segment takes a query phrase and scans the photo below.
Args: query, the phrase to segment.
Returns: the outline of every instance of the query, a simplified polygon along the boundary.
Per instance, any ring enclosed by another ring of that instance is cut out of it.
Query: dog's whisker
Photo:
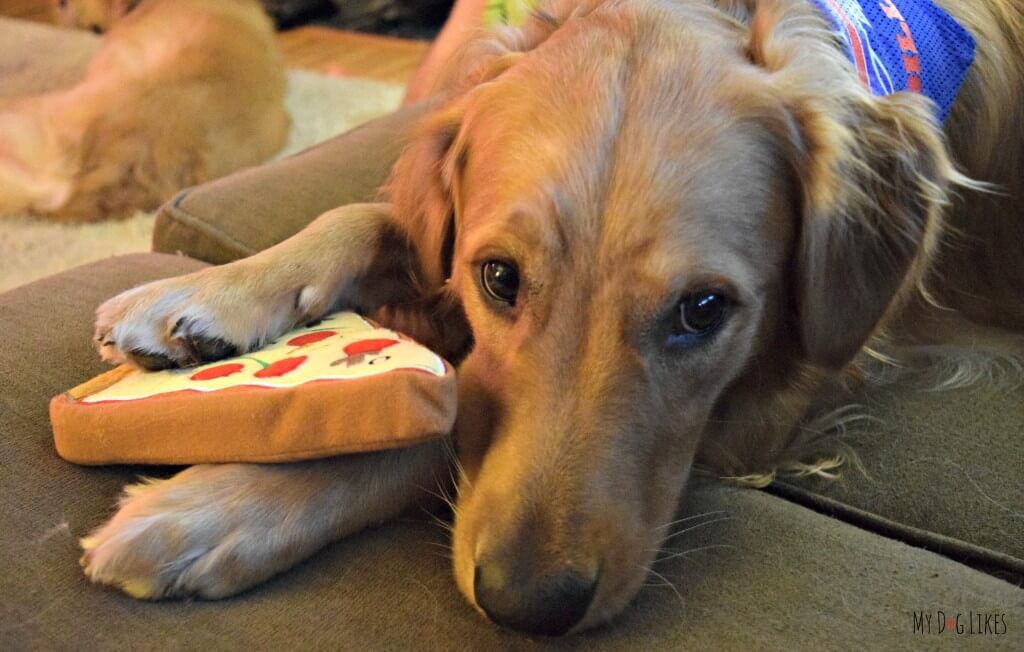
[[[650,586],[666,586],[672,589],[679,600],[682,607],[685,608],[685,600],[675,584],[669,580],[666,576],[646,566],[638,564],[637,565],[649,575],[661,580],[664,584],[654,585]]]
[[[681,557],[685,557],[692,553],[716,549],[735,549],[735,546],[728,544],[711,544],[713,545],[702,546],[682,551],[677,551],[667,556],[656,559],[656,563],[660,563]],[[663,553],[668,551],[662,549]]]
[[[449,495],[449,504],[454,512],[456,500],[458,496],[459,486],[457,478],[455,476],[455,469],[454,465],[450,464],[448,465],[449,485],[450,489],[453,495]]]
[[[444,443],[444,449],[449,461],[449,473],[452,484],[457,493],[460,482],[465,484],[467,487],[471,487],[471,483],[458,456],[450,439]]]
[[[693,515],[675,520],[656,527],[655,530],[667,529],[672,526],[691,521],[700,518],[718,515],[721,514],[729,514],[728,510],[715,510],[709,512]]]
[[[428,551],[431,555],[445,559],[451,561],[452,557],[451,553],[442,553],[434,551]]]
[[[464,483],[466,487],[472,488],[472,484],[467,473],[466,472],[464,467],[457,456],[453,458],[455,462],[454,467],[460,483]],[[460,486],[456,483],[456,487]]]
[[[452,552],[452,548],[450,544],[444,544],[436,542],[426,541],[421,541],[422,544],[428,545],[436,548],[440,548],[450,554]]]
[[[424,508],[421,510],[426,514],[433,524],[439,527],[446,532],[450,534],[454,531],[454,525],[450,522],[435,515],[428,510]]]
[[[693,530],[713,524],[722,522],[724,521],[733,520],[733,517],[729,516],[718,518],[698,523],[671,534],[665,537],[662,542],[663,544],[684,534]]]
[[[438,486],[440,490],[444,495],[443,499],[454,515],[457,511],[457,502],[459,490],[459,482],[455,476],[455,472],[458,467],[458,460],[450,443],[445,445],[445,452],[448,457],[449,464],[446,465],[448,474],[448,481],[445,485],[438,479]]]
[[[432,490],[420,485],[418,488],[425,493],[437,498],[443,502],[446,506],[452,510],[453,514],[456,512],[456,507],[453,500],[442,492]]]
[[[433,519],[434,524],[440,528],[444,531],[450,534],[454,532],[454,527],[450,524],[443,520],[438,518]]]
[[[430,510],[421,507],[421,511],[429,518],[432,524],[438,527],[450,536],[454,531],[454,524],[433,514]],[[422,522],[417,520],[409,520],[405,522]]]

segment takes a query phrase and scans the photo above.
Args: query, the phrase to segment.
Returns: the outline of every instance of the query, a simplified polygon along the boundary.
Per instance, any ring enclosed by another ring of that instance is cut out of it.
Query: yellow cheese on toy
[[[455,419],[456,391],[454,371],[449,364],[433,352],[399,333],[380,327],[353,313],[337,313],[314,325],[289,332],[258,351],[194,368],[148,372],[120,366],[54,398],[49,406],[57,451],[65,460],[81,464],[141,463],[146,464],[189,464],[213,462],[285,462],[405,446],[447,435]]]

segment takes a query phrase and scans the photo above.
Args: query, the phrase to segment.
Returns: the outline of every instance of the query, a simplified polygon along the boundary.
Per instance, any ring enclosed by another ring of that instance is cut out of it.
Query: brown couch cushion
[[[849,468],[839,482],[809,479],[778,481],[771,491],[851,522],[938,551],[1024,584],[1024,385],[1013,387],[983,382],[971,388],[931,392],[918,390],[907,384],[872,389],[859,398],[877,420],[853,431],[847,440],[860,457],[868,476]]]
[[[160,210],[157,217],[153,240],[153,251],[184,254],[212,263],[224,263],[262,250],[296,233],[323,212],[346,204],[378,200],[380,187],[407,141],[412,124],[424,110],[423,105],[415,105],[378,119],[294,156],[236,173],[215,181],[184,191]]]
[[[100,39],[93,34],[79,30],[64,29],[27,21],[0,17],[0,98],[35,94],[72,85],[84,75],[89,60],[98,47]]]
[[[695,481],[682,514],[695,516],[672,541],[674,558],[657,563],[655,570],[675,587],[661,586],[657,576],[621,618],[611,626],[565,641],[531,640],[493,626],[476,614],[456,592],[446,556],[432,544],[445,544],[444,531],[421,518],[408,517],[332,545],[302,565],[238,597],[216,602],[137,602],[115,591],[89,585],[78,566],[77,539],[108,516],[119,487],[144,469],[137,467],[78,467],[60,460],[53,451],[47,418],[47,398],[103,369],[90,343],[93,307],[111,294],[145,280],[197,269],[198,263],[168,256],[143,255],[117,258],[86,266],[0,295],[0,319],[5,336],[0,342],[0,451],[0,560],[0,647],[5,649],[178,650],[213,649],[547,649],[669,650],[692,649],[933,649],[941,643],[990,650],[1019,650],[1024,644],[1024,590],[938,555],[865,531],[764,493]],[[969,611],[1002,613],[1009,630],[999,635],[914,634],[914,610],[960,616],[966,626]]]

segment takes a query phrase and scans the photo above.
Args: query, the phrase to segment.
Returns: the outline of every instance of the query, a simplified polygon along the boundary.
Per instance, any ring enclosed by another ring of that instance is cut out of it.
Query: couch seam
[[[181,193],[161,209],[160,213],[175,221],[195,231],[220,241],[235,249],[243,257],[251,256],[257,251],[217,228],[212,226],[201,218],[181,207],[181,203],[190,193],[186,191]],[[159,253],[154,239],[152,250]]]
[[[926,530],[899,522],[863,508],[856,507],[835,499],[780,481],[775,481],[766,488],[767,493],[881,536],[936,553],[1019,587],[1024,579],[1024,559],[952,536]],[[1002,575],[991,572],[993,568],[1011,574],[1016,578],[1015,582]]]

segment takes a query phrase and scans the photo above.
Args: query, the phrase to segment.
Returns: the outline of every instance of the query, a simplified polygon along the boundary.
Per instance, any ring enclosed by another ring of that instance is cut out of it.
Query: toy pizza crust
[[[287,333],[259,351],[194,368],[147,372],[122,365],[52,399],[50,409],[57,452],[66,460],[81,464],[141,463],[146,464],[189,464],[215,462],[286,462],[405,446],[447,435],[453,425],[456,407],[455,372],[441,357],[399,333],[378,327],[354,313],[336,313],[317,324]]]

